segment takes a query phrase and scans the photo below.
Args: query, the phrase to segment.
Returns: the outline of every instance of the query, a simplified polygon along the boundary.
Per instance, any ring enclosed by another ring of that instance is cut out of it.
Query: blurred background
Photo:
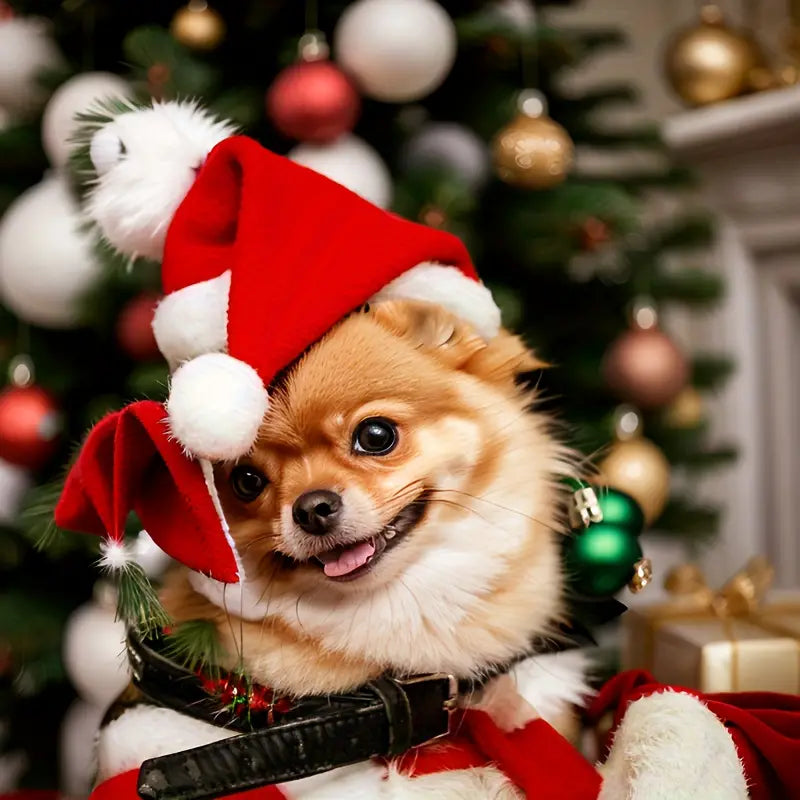
[[[464,237],[505,318],[554,367],[539,379],[544,403],[565,421],[568,438],[598,467],[605,482],[640,501],[648,529],[614,531],[622,552],[641,555],[637,575],[655,574],[648,598],[659,598],[668,569],[692,559],[715,586],[756,553],[771,559],[778,586],[797,586],[800,570],[794,503],[800,471],[800,81],[800,3],[790,0],[722,0],[718,3],[647,0],[440,0],[259,0],[121,3],[110,0],[0,0],[0,511],[0,794],[25,785],[84,797],[89,782],[91,738],[106,705],[126,683],[112,588],[96,580],[96,540],[53,530],[52,509],[71,452],[94,420],[136,397],[165,398],[168,375],[149,328],[159,289],[158,264],[117,257],[80,218],[81,189],[67,163],[76,115],[113,96],[139,102],[193,97],[264,144],[339,181],[378,205]],[[130,546],[156,582],[167,561],[131,519]],[[598,554],[567,552],[586,596],[608,592],[591,579]],[[629,562],[603,564],[620,591],[631,578]]]

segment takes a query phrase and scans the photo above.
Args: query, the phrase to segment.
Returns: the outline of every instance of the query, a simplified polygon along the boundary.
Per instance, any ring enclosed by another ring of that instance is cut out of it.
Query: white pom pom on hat
[[[249,364],[223,353],[207,353],[183,363],[172,376],[167,409],[171,432],[194,457],[211,460],[234,460],[250,451],[257,437],[258,431],[269,404],[267,391],[260,376]]]

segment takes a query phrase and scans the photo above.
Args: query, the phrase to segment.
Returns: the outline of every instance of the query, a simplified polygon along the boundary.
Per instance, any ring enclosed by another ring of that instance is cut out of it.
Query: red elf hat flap
[[[123,538],[125,521],[130,510],[136,511],[143,525],[155,542],[172,557],[192,568],[225,582],[235,582],[239,579],[236,559],[212,500],[200,464],[188,458],[178,443],[169,437],[164,406],[154,401],[140,401],[107,416],[90,432],[68,477],[56,510],[56,523],[63,528],[108,536],[118,542]]]
[[[112,487],[108,479],[113,470],[113,443],[119,412],[114,412],[104,418],[92,428],[82,446],[77,459],[68,474],[54,513],[55,522],[60,528],[110,537],[118,541],[122,534],[115,522]]]
[[[166,411],[160,403],[142,402],[129,407],[131,412],[121,429],[124,438],[120,440],[120,459],[125,460],[125,453],[150,450],[150,457],[136,475],[130,475],[126,484],[135,488],[132,505],[151,538],[168,554],[186,566],[229,584],[239,580],[237,563],[231,544],[226,535],[224,524],[215,507],[200,462],[187,456],[178,442],[169,436]]]

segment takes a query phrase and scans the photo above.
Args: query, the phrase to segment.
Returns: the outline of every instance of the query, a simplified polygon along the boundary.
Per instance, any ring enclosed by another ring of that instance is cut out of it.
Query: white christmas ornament
[[[209,151],[219,142],[233,134],[236,130],[230,122],[219,120],[193,103],[171,101],[120,112],[92,132],[88,146],[97,179],[88,194],[84,207],[85,214],[98,226],[103,237],[118,251],[132,257],[140,256],[161,261],[167,229],[177,208],[190,188]]]
[[[92,252],[91,235],[82,229],[77,205],[62,177],[50,176],[25,192],[14,202],[0,222],[0,300],[25,321],[48,328],[70,328],[80,324],[80,302],[100,272],[100,266]]]
[[[38,83],[38,79],[42,72],[59,67],[62,62],[61,54],[49,34],[49,26],[46,20],[32,17],[13,17],[5,21],[0,21],[0,105],[14,115],[25,115],[39,108],[46,98],[46,93]]]
[[[65,798],[84,798],[90,794],[96,767],[94,754],[97,735],[106,708],[77,698],[69,707],[64,717],[60,733],[59,759],[60,763],[60,786],[61,796]]]
[[[460,124],[449,122],[434,122],[426,125],[408,141],[402,157],[408,168],[442,168],[454,173],[472,188],[478,188],[485,183],[490,173],[490,164],[488,151],[485,143],[473,132]]]
[[[32,481],[28,471],[0,458],[0,524],[10,525],[15,522],[25,492],[30,488]]]
[[[157,579],[161,577],[171,562],[171,558],[156,544],[146,531],[142,530],[138,535],[131,547],[133,559],[142,567],[148,577]]]
[[[69,79],[56,90],[46,105],[42,121],[42,139],[45,151],[53,167],[62,167],[67,163],[72,146],[71,139],[80,125],[75,115],[95,109],[104,101],[116,99],[125,100],[130,97],[131,90],[127,82],[115,74],[106,72],[89,72],[79,74]]]
[[[89,602],[76,610],[70,617],[66,626],[64,642],[64,662],[69,677],[81,697],[91,703],[106,708],[129,683],[129,670],[125,653],[125,626],[123,622],[115,619],[115,610],[104,603]]]
[[[288,154],[290,159],[328,177],[381,208],[388,208],[392,199],[392,183],[389,171],[377,152],[363,140],[353,135],[347,134],[331,143],[321,145],[308,143],[301,144],[292,149]]]
[[[452,67],[456,53],[456,32],[454,24],[442,7],[432,0],[358,0],[344,10],[334,32],[334,50],[339,64],[353,76],[364,93],[376,99],[389,102],[406,102],[422,98],[436,89],[444,80]]]

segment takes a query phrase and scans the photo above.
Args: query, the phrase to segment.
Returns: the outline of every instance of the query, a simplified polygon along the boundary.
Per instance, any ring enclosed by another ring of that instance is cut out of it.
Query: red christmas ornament
[[[41,467],[55,454],[61,430],[61,416],[58,407],[50,394],[38,386],[11,386],[0,392],[0,458],[13,464],[31,469]]]
[[[352,82],[335,64],[328,60],[299,61],[281,71],[268,91],[266,98],[267,113],[277,129],[288,137],[302,141],[320,143],[331,141],[353,128],[360,112],[360,98]]]
[[[647,328],[635,326],[618,337],[611,345],[603,361],[603,372],[606,383],[619,397],[643,409],[654,409],[667,405],[677,396],[689,380],[689,365],[684,355],[666,334],[654,325]]]
[[[122,350],[135,360],[140,361],[145,361],[157,358],[160,354],[152,329],[152,324],[155,308],[160,298],[155,293],[143,293],[127,303],[122,310],[117,321],[116,328],[117,340]]]

